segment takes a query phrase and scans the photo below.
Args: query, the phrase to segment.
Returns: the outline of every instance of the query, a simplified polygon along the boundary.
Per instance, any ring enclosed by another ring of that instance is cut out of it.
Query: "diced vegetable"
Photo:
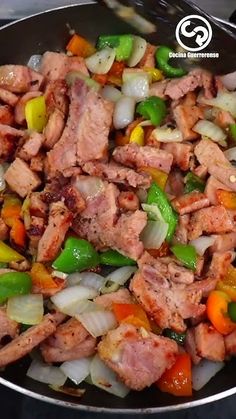
[[[96,354],[91,363],[90,369],[91,379],[93,384],[98,387],[110,393],[119,397],[124,398],[129,392],[131,390],[118,380],[117,376],[110,368],[106,366],[104,362]]]
[[[77,80],[83,80],[88,87],[93,90],[98,91],[100,90],[101,86],[98,81],[98,80],[96,81],[93,79],[87,76],[83,73],[79,71],[71,71],[66,74],[65,78],[68,85],[68,86],[72,86],[76,81]]]
[[[130,258],[125,256],[118,252],[114,250],[107,250],[109,251],[102,252],[100,255],[100,263],[103,265],[107,265],[120,267],[125,266],[132,266],[136,265],[136,261]]]
[[[90,358],[81,358],[77,360],[67,361],[65,362],[60,365],[60,368],[64,375],[67,377],[77,385],[78,385],[89,375],[90,371],[90,367],[92,359]]]
[[[229,302],[228,307],[228,314],[230,318],[233,322],[236,322],[236,302]]]
[[[59,270],[63,272],[70,273],[87,269],[97,266],[99,263],[99,256],[92,245],[87,241],[82,239],[78,239],[73,237],[70,237],[66,240],[64,249],[58,257],[53,263],[53,268]]]
[[[143,70],[141,69],[135,69],[125,68],[122,74],[122,83],[125,83],[131,81],[137,77],[137,76],[141,76],[147,78],[148,82],[151,83],[151,78],[149,74]]]
[[[187,72],[183,69],[178,67],[173,67],[169,64],[170,54],[174,52],[172,49],[166,46],[160,46],[157,48],[156,55],[156,61],[159,68],[166,76],[171,78],[174,77],[180,77],[184,76]]]
[[[164,221],[163,217],[159,209],[156,205],[151,205],[143,203],[142,206],[141,204],[143,210],[148,213],[148,219],[154,221]]]
[[[90,72],[97,74],[107,74],[111,68],[116,56],[116,53],[114,49],[107,47],[97,52],[89,57],[85,59],[86,64]]]
[[[121,286],[125,284],[130,277],[136,272],[137,268],[134,266],[123,266],[108,274],[105,279],[108,281],[115,283],[116,283]]]
[[[26,230],[24,224],[20,219],[16,219],[15,221],[14,219],[13,225],[10,231],[10,236],[11,242],[12,242],[21,247],[24,247],[26,243]]]
[[[104,285],[106,281],[106,278],[96,273],[90,272],[83,272],[79,273],[73,273],[67,276],[67,284],[68,286],[81,285],[85,287],[92,288],[99,292]]]
[[[225,157],[230,161],[236,161],[236,147],[231,147],[233,148],[230,148],[224,152]]]
[[[168,177],[167,173],[164,172],[156,168],[150,167],[141,167],[140,170],[141,172],[145,172],[151,175],[153,181],[163,190],[165,189],[166,184]]]
[[[112,102],[116,102],[122,97],[122,93],[116,88],[112,86],[106,85],[103,89],[101,93],[103,97],[107,100],[111,101]]]
[[[132,131],[130,137],[130,143],[135,143],[139,145],[139,146],[143,146],[144,144],[144,131],[142,127],[140,126],[136,126]]]
[[[194,240],[190,241],[190,245],[194,246],[198,255],[203,256],[205,252],[209,247],[213,245],[215,241],[215,237],[211,236],[200,236],[200,237]]]
[[[189,193],[193,191],[197,190],[201,192],[204,192],[205,188],[205,182],[199,177],[193,173],[192,172],[188,172],[188,173],[185,177],[185,184],[184,193]]]
[[[225,147],[227,146],[227,142],[225,141],[227,136],[223,129],[221,128],[217,125],[210,121],[206,120],[201,120],[196,123],[194,127],[192,128],[194,132],[196,132],[201,135],[209,138],[213,141],[220,144],[221,146]]]
[[[133,36],[133,46],[131,54],[127,62],[127,65],[130,67],[134,67],[140,62],[144,55],[146,51],[147,46],[147,42],[144,38],[137,36]]]
[[[190,355],[186,353],[178,354],[175,364],[169,369],[165,372],[157,383],[158,388],[162,391],[172,394],[176,396],[192,396],[192,381],[191,360]]]
[[[60,368],[46,364],[43,363],[39,361],[33,360],[28,370],[26,375],[31,378],[35,380],[46,384],[50,384],[58,386],[62,386],[65,382],[66,381],[66,377]]]
[[[207,315],[209,319],[215,328],[220,334],[226,335],[230,333],[236,329],[236,323],[232,322],[228,314],[228,305],[230,301],[230,297],[222,291],[215,290],[210,293],[206,304],[207,310]]]
[[[10,227],[13,227],[15,220],[19,219],[21,215],[22,208],[22,204],[19,198],[18,198],[14,195],[5,195],[3,204],[1,212],[1,216],[6,224]]]
[[[217,190],[216,191],[216,195],[219,202],[221,204],[227,209],[232,210],[236,210],[236,193],[234,192],[219,189]]]
[[[129,59],[131,55],[133,47],[134,37],[131,35],[103,35],[99,37],[97,44],[97,48],[100,50],[103,48],[107,47],[114,48],[115,52],[115,56],[117,61],[125,61]]]
[[[25,116],[27,124],[27,128],[30,130],[39,132],[40,133],[42,132],[46,125],[47,120],[46,111],[46,104],[44,96],[38,96],[28,101],[25,106]]]
[[[231,264],[230,267],[229,267],[226,275],[223,280],[218,281],[216,289],[224,292],[229,296],[232,301],[236,302],[236,268],[234,268]]]
[[[200,95],[198,99],[199,103],[208,105],[222,109],[226,111],[230,112],[233,117],[236,118],[236,92],[219,91],[216,97],[209,99],[206,98],[202,95]]]
[[[180,260],[183,264],[183,265],[192,270],[196,270],[197,259],[197,255],[195,247],[191,245],[177,244],[173,246],[172,245],[171,250],[178,260]]]
[[[165,329],[163,333],[163,335],[171,339],[175,340],[178,344],[183,345],[184,345],[185,341],[186,335],[185,333],[179,333],[171,329]]]
[[[144,228],[140,236],[143,243],[145,249],[159,249],[167,237],[169,225],[165,222],[161,221],[148,221],[146,226]]]
[[[82,324],[89,333],[94,337],[98,337],[106,334],[109,330],[113,329],[117,326],[117,322],[115,316],[111,311],[105,310],[104,311],[102,308],[95,311],[90,311],[82,313],[76,316],[76,317]]]
[[[113,303],[112,307],[116,317],[118,323],[127,323],[132,324],[137,327],[144,327],[145,329],[150,331],[151,329],[149,321],[145,312],[141,306],[137,304],[129,304]]]
[[[182,142],[183,140],[183,136],[180,130],[176,128],[173,129],[166,126],[161,126],[163,127],[158,127],[153,130],[152,133],[152,137],[153,137],[159,142],[165,143],[178,142]]]
[[[39,324],[42,320],[44,312],[43,300],[43,296],[40,294],[30,294],[28,295],[22,295],[14,297],[8,299],[7,308],[7,314],[11,319],[23,324],[32,325]]]
[[[162,73],[159,69],[155,68],[148,67],[144,67],[143,70],[148,73],[151,78],[152,83],[163,80],[163,78],[164,78]]]
[[[229,125],[229,130],[231,138],[235,141],[236,141],[236,123],[232,124]]]
[[[194,391],[198,391],[204,387],[211,379],[213,377],[223,368],[225,364],[222,362],[215,362],[204,359],[198,365],[194,365],[192,369],[192,384]]]
[[[20,295],[30,293],[32,284],[29,274],[22,272],[16,272],[12,271],[14,272],[10,272],[0,275],[0,303],[4,302],[5,301],[9,298]]]
[[[76,179],[75,185],[76,187],[79,191],[84,199],[86,199],[93,198],[104,190],[104,182],[98,177],[92,176],[88,176],[84,177],[80,176]]]
[[[96,51],[93,45],[84,38],[78,34],[74,34],[68,43],[66,47],[66,50],[73,54],[81,57],[86,58],[93,54]]]
[[[177,215],[173,209],[166,195],[161,189],[155,182],[153,182],[148,192],[147,200],[147,204],[152,205],[156,205],[159,209],[165,222],[168,224],[168,232],[166,238],[167,242],[171,240],[174,234],[178,219]]]
[[[129,125],[134,119],[135,107],[136,101],[135,103],[135,98],[132,97],[122,96],[116,103],[113,115],[113,122],[115,129],[122,129]]]
[[[160,98],[156,96],[151,96],[143,102],[139,103],[137,107],[136,112],[141,115],[145,118],[149,120],[151,120],[152,125],[156,126],[161,124],[165,117],[167,112],[165,101]]]
[[[122,86],[122,92],[125,96],[132,97],[137,101],[141,100],[148,97],[149,93],[149,78],[147,73],[141,74],[141,76],[138,72],[135,77],[129,80],[124,82]]]
[[[51,298],[52,301],[58,309],[62,312],[68,315],[71,311],[71,306],[73,306],[82,300],[88,299],[92,299],[98,295],[98,292],[93,288],[85,287],[81,285],[76,285],[64,289],[53,296]]]
[[[48,271],[45,265],[41,264],[43,263],[33,263],[30,273],[31,278],[32,280],[32,284],[40,290],[41,289],[53,289],[58,287],[56,283],[53,279],[51,275]]]
[[[28,67],[35,71],[40,71],[41,63],[42,59],[42,55],[38,54],[34,54],[36,55],[32,55],[29,59],[28,63],[27,64]]]

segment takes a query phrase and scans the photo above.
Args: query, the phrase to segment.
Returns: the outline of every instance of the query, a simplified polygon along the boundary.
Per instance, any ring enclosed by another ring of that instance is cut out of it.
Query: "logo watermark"
[[[207,19],[199,15],[188,15],[183,18],[178,24],[176,28],[176,39],[178,43],[184,50],[184,52],[179,52],[171,54],[170,58],[218,58],[220,54],[215,52],[199,53],[199,52],[206,48],[210,43],[212,39],[212,28],[210,24]]]

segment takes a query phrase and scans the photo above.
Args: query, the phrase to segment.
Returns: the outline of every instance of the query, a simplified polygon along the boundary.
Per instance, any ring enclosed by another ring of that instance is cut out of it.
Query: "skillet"
[[[235,373],[236,369],[236,359],[229,362],[202,390],[195,392],[191,398],[179,398],[160,392],[154,387],[141,392],[130,392],[126,398],[121,399],[87,384],[81,387],[86,388],[86,392],[82,399],[73,398],[60,393],[55,392],[45,385],[26,377],[26,372],[30,363],[30,358],[25,358],[19,362],[6,368],[5,371],[0,372],[0,383],[24,394],[49,403],[86,411],[99,413],[144,414],[155,414],[166,411],[178,410],[212,402],[236,393]],[[99,34],[108,33],[130,33],[130,27],[118,19],[102,6],[91,1],[83,1],[79,4],[56,9],[38,14],[8,25],[0,29],[0,65],[8,63],[22,64],[26,63],[32,54],[40,54],[46,50],[59,51],[63,49],[69,37],[68,24],[78,32],[94,42]]]

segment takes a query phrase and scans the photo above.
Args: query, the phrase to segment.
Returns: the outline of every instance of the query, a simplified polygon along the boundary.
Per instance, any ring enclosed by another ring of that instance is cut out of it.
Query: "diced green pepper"
[[[9,272],[0,276],[0,303],[2,303],[8,299],[9,298],[20,295],[30,293],[32,285],[32,283],[30,275],[26,273],[22,272]]]
[[[195,247],[191,245],[177,244],[171,247],[172,254],[173,253],[176,257],[179,260],[183,263],[183,265],[192,270],[196,270],[197,259],[197,255]]]
[[[136,261],[130,258],[125,256],[114,250],[109,250],[100,254],[100,263],[103,265],[115,266],[119,267],[126,266],[131,266],[136,265]]]
[[[174,234],[178,220],[178,217],[176,213],[173,209],[164,191],[154,182],[153,182],[148,192],[147,200],[147,204],[152,205],[157,205],[165,222],[169,225],[166,240],[169,242],[172,238]]]
[[[165,117],[167,112],[166,107],[165,101],[162,99],[156,96],[151,96],[144,101],[139,103],[136,109],[136,112],[145,118],[149,120],[151,120],[152,125],[156,126],[161,124]]]
[[[170,54],[175,52],[172,49],[166,46],[161,46],[157,48],[156,55],[155,54],[158,67],[167,77],[173,78],[177,77],[181,77],[187,74],[187,72],[183,69],[179,67],[173,67],[169,64]]]
[[[175,340],[178,344],[183,345],[185,342],[186,334],[184,333],[179,333],[171,329],[165,329],[163,333],[163,335],[171,339]]]
[[[27,102],[25,106],[25,116],[27,124],[27,128],[30,130],[36,131],[40,133],[42,132],[46,125],[47,120],[46,115],[46,104],[44,96],[40,96],[32,99]]]
[[[116,60],[119,61],[124,61],[128,60],[132,52],[133,48],[133,36],[128,34],[129,35],[103,35],[98,38],[97,47],[99,50],[104,48],[107,47],[114,48],[116,52]]]
[[[205,182],[199,177],[193,173],[191,172],[190,172],[186,175],[185,180],[184,194],[189,193],[196,190],[202,192],[204,192],[205,188]]]
[[[25,259],[24,256],[21,255],[9,246],[7,245],[2,241],[0,241],[0,262],[6,263],[13,262],[17,262]]]
[[[228,314],[230,318],[233,322],[236,322],[236,302],[229,302],[228,307]]]
[[[235,141],[236,141],[236,123],[232,124],[229,125],[229,130],[231,138]]]
[[[61,253],[53,263],[53,268],[60,271],[67,273],[72,273],[77,271],[81,271],[95,267],[99,264],[100,260],[98,254],[92,245],[92,244],[85,240],[72,237],[70,237],[66,240],[64,249]]]

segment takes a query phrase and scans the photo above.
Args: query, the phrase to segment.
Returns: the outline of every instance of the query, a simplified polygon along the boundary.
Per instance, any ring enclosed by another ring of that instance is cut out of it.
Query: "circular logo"
[[[199,51],[207,47],[210,42],[212,38],[212,29],[210,23],[203,17],[199,15],[190,15],[184,17],[178,24],[176,28],[176,37],[177,41],[185,50],[190,51]]]

